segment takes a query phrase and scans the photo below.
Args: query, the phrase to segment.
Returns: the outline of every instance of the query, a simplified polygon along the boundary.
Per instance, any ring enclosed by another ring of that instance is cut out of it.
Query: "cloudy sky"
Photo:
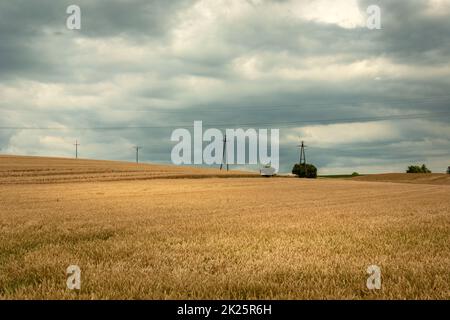
[[[193,126],[193,120],[202,120],[205,125],[227,128],[250,126],[254,128],[280,128],[280,171],[289,171],[300,155],[296,146],[301,138],[306,141],[308,162],[314,163],[322,174],[361,172],[367,173],[401,171],[410,163],[427,163],[432,170],[444,172],[450,162],[450,0],[316,0],[226,0],[174,1],[152,0],[14,0],[0,0],[0,154],[74,156],[74,140],[80,140],[80,154],[83,158],[134,160],[133,144],[143,146],[142,161],[170,163],[171,133],[176,128]],[[366,27],[367,9],[371,4],[381,7],[382,30],[370,30]],[[68,30],[66,8],[73,3],[81,7],[81,30]]]

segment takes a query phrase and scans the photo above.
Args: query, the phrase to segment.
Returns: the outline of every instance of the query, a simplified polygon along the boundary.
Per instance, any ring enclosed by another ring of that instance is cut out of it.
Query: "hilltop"
[[[0,155],[0,184],[48,183],[76,182],[112,181],[121,180],[140,180],[169,178],[173,179],[180,178],[210,178],[217,177],[221,178],[232,177],[247,177],[258,176],[254,173],[239,171],[223,171],[213,168],[200,168],[183,166],[150,164],[139,164],[128,162],[100,160],[76,159],[48,157]]]
[[[373,174],[358,176],[350,179],[358,181],[383,182],[407,183],[418,184],[446,185],[450,185],[450,174],[430,173],[432,174],[414,173],[388,173],[384,174]]]

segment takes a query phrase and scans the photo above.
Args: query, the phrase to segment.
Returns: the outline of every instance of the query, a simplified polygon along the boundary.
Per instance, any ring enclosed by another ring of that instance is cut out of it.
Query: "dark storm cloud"
[[[427,5],[426,1],[415,0],[409,1],[369,0],[361,0],[360,5],[362,9],[366,8],[373,3],[379,5],[382,11],[383,32],[372,33],[376,46],[373,47],[373,53],[378,55],[383,54],[395,59],[399,62],[404,63],[427,64],[447,64],[450,53],[450,20],[448,14],[438,15],[427,15]]]
[[[69,78],[67,71],[68,42],[75,37],[84,37],[97,38],[121,36],[137,43],[151,39],[162,41],[171,29],[172,18],[176,17],[177,11],[192,2],[186,1],[153,1],[135,0],[123,1],[119,0],[99,1],[80,0],[75,2],[70,0],[63,1],[41,0],[32,1],[26,0],[12,1],[1,1],[0,6],[0,77],[15,76],[26,78],[40,78],[51,81],[64,79],[64,75]],[[82,15],[82,29],[75,32],[66,29],[67,7],[73,4],[80,6]]]
[[[120,35],[133,36],[138,37],[137,41],[144,41],[146,37],[163,38],[167,35],[176,19],[178,11],[194,3],[196,1],[178,0],[173,1],[143,0],[122,1],[120,0],[86,1],[78,2],[85,13],[84,19],[85,27],[82,32],[91,37],[104,37]]]
[[[78,5],[81,9],[84,28],[79,32],[92,36],[104,37],[122,34],[135,35],[140,34],[150,37],[162,37],[169,31],[178,11],[195,2],[191,1],[181,0],[176,1],[120,0],[98,0],[94,1],[84,0],[73,1],[69,0],[58,1],[46,0],[18,0],[13,2],[7,1],[0,2],[0,11],[1,17],[0,24],[3,36],[10,35],[14,37],[21,36],[31,37],[39,35],[47,28],[57,31],[64,31],[67,17],[66,10],[70,5]]]

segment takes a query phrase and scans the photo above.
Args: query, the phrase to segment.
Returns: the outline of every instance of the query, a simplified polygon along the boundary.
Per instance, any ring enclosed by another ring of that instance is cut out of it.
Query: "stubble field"
[[[0,163],[0,299],[36,298],[41,299],[271,299],[361,299],[374,298],[397,299],[450,299],[450,185],[409,184],[331,179],[307,180],[288,178],[266,179],[231,173],[223,180],[215,170],[192,177],[184,168],[186,176],[177,175],[178,179],[142,177],[125,178],[120,163],[95,162],[101,178],[92,173],[83,176],[80,166],[91,168],[93,164],[77,161],[39,159],[2,157]],[[81,269],[81,291],[72,291],[66,288],[66,267],[77,264]],[[382,289],[370,291],[366,287],[368,265],[378,265],[382,272]],[[141,165],[148,171],[155,167]]]

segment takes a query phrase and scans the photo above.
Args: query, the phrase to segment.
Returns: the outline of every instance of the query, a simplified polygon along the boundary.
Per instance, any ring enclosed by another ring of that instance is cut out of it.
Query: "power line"
[[[169,110],[154,106],[143,106],[137,109],[129,109],[131,108],[121,109],[113,108],[100,111],[115,112],[152,112],[166,114],[178,113],[187,110],[194,112],[231,112],[248,109],[250,111],[269,111],[295,109],[299,109],[311,107],[329,106],[331,104],[335,105],[325,109],[332,109],[338,106],[343,107],[354,107],[371,104],[389,104],[384,107],[388,107],[393,105],[412,104],[427,104],[431,102],[445,102],[450,99],[450,95],[443,95],[421,98],[383,99],[368,101],[366,99],[363,101],[349,100],[345,100],[337,102],[323,101],[313,101],[305,103],[299,103],[286,105],[270,106],[271,105],[261,106],[250,105],[228,106],[222,105],[219,107],[212,107],[209,105],[193,105],[185,107],[177,107]],[[199,109],[199,108],[207,107],[207,109]],[[15,108],[14,111],[18,111]]]
[[[189,110],[193,112],[203,112],[201,113],[209,112],[213,113],[222,112],[232,112],[245,110],[262,112],[294,109],[295,110],[307,108],[327,106],[329,108],[320,108],[323,109],[333,109],[337,106],[342,107],[356,107],[371,104],[383,104],[387,107],[394,106],[416,104],[414,105],[428,104],[432,102],[445,102],[450,99],[450,95],[439,96],[417,99],[397,99],[393,100],[387,99],[383,99],[371,101],[360,101],[344,100],[339,102],[321,101],[312,101],[305,103],[300,103],[284,105],[268,105],[258,106],[252,105],[226,106],[222,105],[219,107],[210,107],[209,105],[201,106],[189,106]],[[165,114],[178,113],[188,109],[186,108],[176,108],[168,110],[167,109],[161,110],[159,106],[154,109],[147,107],[142,107],[138,109],[111,109],[112,112],[155,112]],[[206,106],[209,109],[198,109]],[[333,103],[333,107],[329,105]]]
[[[341,123],[364,122],[389,121],[394,120],[408,120],[439,117],[450,115],[450,111],[443,111],[441,112],[397,115],[364,117],[344,118],[325,119],[305,120],[270,122],[231,123],[222,123],[204,124],[205,127],[214,127],[218,128],[225,127],[238,127],[261,126],[271,126],[281,128],[286,128],[303,124],[328,124]],[[87,127],[40,127],[18,126],[0,126],[0,130],[80,130],[123,130],[146,129],[159,129],[179,127],[193,127],[193,123],[180,123],[171,125],[157,126],[138,125],[134,126],[109,126],[101,127],[97,126]]]

